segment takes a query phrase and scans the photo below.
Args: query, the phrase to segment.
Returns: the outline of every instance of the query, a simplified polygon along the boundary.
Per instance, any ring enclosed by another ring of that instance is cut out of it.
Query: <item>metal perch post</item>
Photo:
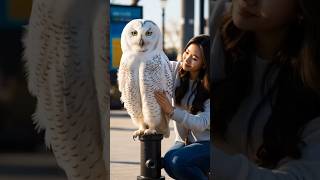
[[[140,142],[141,140],[140,151],[140,176],[137,176],[137,180],[163,180],[166,178],[162,176],[161,175],[162,162],[161,155],[161,140],[163,139],[163,135],[159,134],[154,134],[156,135],[144,135],[139,137]]]

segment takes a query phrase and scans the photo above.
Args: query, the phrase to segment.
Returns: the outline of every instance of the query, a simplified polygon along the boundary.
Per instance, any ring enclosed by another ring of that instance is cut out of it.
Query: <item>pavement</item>
[[[134,125],[127,113],[123,110],[112,110],[110,113],[111,118],[110,119],[110,170],[111,174],[110,179],[113,180],[132,180],[136,179],[140,172],[140,140],[132,140],[132,133],[138,129]],[[172,145],[175,137],[172,124],[171,122],[170,127],[170,138],[163,138],[161,145],[161,150],[162,158],[165,153]],[[163,169],[161,173],[165,178],[167,180],[173,179],[167,175]]]
[[[137,130],[127,113],[123,110],[111,110],[110,115],[110,180],[136,180],[138,175],[140,175],[140,142],[137,138],[136,142],[132,138],[132,133]],[[22,152],[16,153],[0,153],[0,180],[67,180],[63,170],[59,168],[51,152],[42,150],[42,151],[34,153],[26,153]],[[172,124],[170,124],[170,137],[162,140],[161,148],[162,158],[165,153],[172,145],[175,137]],[[161,176],[165,176],[165,180],[171,180],[162,168]]]

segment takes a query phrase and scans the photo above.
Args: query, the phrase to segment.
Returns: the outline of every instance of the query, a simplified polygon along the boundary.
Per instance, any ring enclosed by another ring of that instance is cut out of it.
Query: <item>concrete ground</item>
[[[110,113],[110,171],[110,180],[135,180],[140,173],[140,142],[137,138],[136,142],[132,138],[132,133],[137,129],[133,124],[125,110],[112,110]],[[41,152],[31,153],[25,153],[21,152],[17,153],[0,153],[0,180],[67,180],[67,179],[63,171],[57,165],[54,157],[51,152],[45,152],[42,150]],[[175,135],[174,134],[172,124],[170,124],[171,133],[169,138],[164,138],[162,141],[162,158],[164,154],[170,147],[173,143]],[[166,180],[170,180],[170,179],[163,169],[161,173],[165,178]]]
[[[111,114],[110,123],[110,162],[111,180],[130,180],[136,179],[140,172],[140,141],[138,140],[134,141],[132,138],[132,133],[138,128],[136,128],[126,112],[121,110],[112,110],[110,116]],[[164,154],[170,147],[174,141],[174,137],[173,127],[171,123],[170,128],[171,130],[169,138],[163,138],[161,146],[162,150],[161,150],[162,158]],[[167,176],[164,170],[162,169],[162,173],[166,180],[170,180],[171,178]]]

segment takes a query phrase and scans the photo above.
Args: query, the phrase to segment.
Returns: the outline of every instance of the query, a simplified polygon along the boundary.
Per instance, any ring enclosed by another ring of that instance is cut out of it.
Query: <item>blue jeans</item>
[[[200,142],[196,142],[189,145],[185,146],[185,144],[181,142],[176,142],[171,148],[164,156],[164,168],[168,175],[173,178],[179,180],[209,180],[207,175],[209,171],[210,165],[210,141],[202,141]]]

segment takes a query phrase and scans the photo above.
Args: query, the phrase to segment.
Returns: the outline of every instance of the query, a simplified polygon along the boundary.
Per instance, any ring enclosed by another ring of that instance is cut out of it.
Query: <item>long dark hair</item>
[[[303,144],[302,135],[304,128],[311,120],[320,115],[319,111],[320,107],[320,24],[316,18],[319,16],[320,1],[310,1],[298,0],[301,14],[305,19],[292,23],[288,31],[284,46],[275,54],[274,59],[270,64],[264,78],[264,83],[260,90],[270,89],[270,94],[272,114],[264,128],[263,137],[263,142],[256,154],[258,158],[257,163],[264,167],[274,168],[282,158],[287,157],[296,159],[301,157],[301,153],[300,149]],[[235,26],[230,13],[225,15],[220,27],[221,36],[223,40],[224,48],[226,56],[226,64],[225,69],[227,76],[224,80],[218,82],[213,85],[213,103],[214,113],[213,130],[214,136],[219,136],[223,138],[229,123],[239,107],[242,101],[250,92],[252,84],[252,58],[250,53],[255,50],[252,33],[242,31]],[[270,85],[270,74],[274,74],[274,67],[280,68],[279,73],[273,85]],[[251,138],[253,120],[250,121],[247,135],[249,145]]]
[[[196,44],[200,48],[202,56],[201,58],[204,64],[204,68],[201,69],[196,80],[194,82],[196,87],[194,92],[191,93],[195,93],[195,97],[189,110],[192,114],[195,114],[200,111],[204,111],[203,102],[209,98],[209,79],[208,66],[210,55],[210,37],[207,35],[200,35],[192,38],[187,44],[184,49],[184,51],[192,44]],[[182,100],[189,89],[189,83],[190,73],[186,71],[185,72],[181,66],[180,67],[179,71],[180,85],[175,90],[175,100],[178,105],[181,104],[181,100]]]

